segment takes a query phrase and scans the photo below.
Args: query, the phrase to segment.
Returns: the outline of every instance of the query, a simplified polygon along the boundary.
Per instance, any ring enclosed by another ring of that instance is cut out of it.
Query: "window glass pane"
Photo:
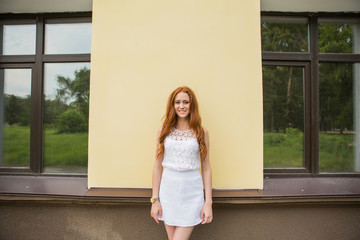
[[[45,26],[45,54],[81,54],[90,53],[91,49],[91,22],[64,22],[64,21],[56,23],[52,21],[48,21]],[[70,19],[66,21],[71,21]]]
[[[3,37],[2,35],[3,40],[2,53],[4,55],[31,55],[35,54],[36,29],[35,24],[28,24],[26,25],[3,25]]]
[[[303,67],[277,66],[263,66],[263,92],[264,114],[264,168],[289,168],[304,167],[304,100],[303,93],[304,71]]]
[[[342,63],[321,63],[319,69],[320,84],[319,87],[320,121],[319,126],[320,130],[319,137],[319,166],[321,172],[360,172],[359,138],[360,117],[359,108],[359,96],[360,90],[359,86],[360,76],[360,64]]]
[[[0,167],[29,167],[30,159],[30,122],[31,92],[31,85],[32,73],[31,69],[0,69],[0,93],[1,97],[0,106],[0,119],[1,123],[0,132]]]
[[[89,96],[90,63],[50,63],[45,65],[45,74],[44,78],[45,94],[44,98],[45,100],[44,119],[44,172],[51,173],[87,173],[88,145],[88,128]]]
[[[267,17],[262,17],[261,33],[262,45],[262,51],[287,52],[308,52],[308,26],[306,18],[289,18]]]
[[[327,19],[319,19],[319,51],[322,53],[360,53],[360,19],[355,20],[347,19],[349,20]]]

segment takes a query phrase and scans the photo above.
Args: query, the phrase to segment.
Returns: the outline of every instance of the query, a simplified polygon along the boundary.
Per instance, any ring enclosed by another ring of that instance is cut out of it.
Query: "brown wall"
[[[0,202],[0,239],[8,240],[13,239],[37,239],[44,239],[48,240],[55,239],[70,239],[85,240],[99,239],[104,240],[121,239],[125,240],[132,239],[140,240],[161,239],[166,239],[166,234],[162,225],[158,225],[150,219],[149,214],[150,204],[141,203],[137,204],[96,204],[28,203],[18,203],[17,202]],[[209,225],[199,226],[195,228],[191,239],[244,239],[248,240],[255,239],[289,239],[294,240],[299,239],[304,240],[339,239],[356,240],[360,239],[360,204],[303,204],[298,203],[281,205],[271,204],[214,204],[214,221]]]

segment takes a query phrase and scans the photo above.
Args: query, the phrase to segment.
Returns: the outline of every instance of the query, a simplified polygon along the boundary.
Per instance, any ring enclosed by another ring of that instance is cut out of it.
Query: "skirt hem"
[[[193,227],[200,224],[202,221],[202,219],[200,222],[193,224],[179,224],[167,223],[165,220],[161,219],[157,219],[164,222],[164,224],[171,226],[186,227]]]

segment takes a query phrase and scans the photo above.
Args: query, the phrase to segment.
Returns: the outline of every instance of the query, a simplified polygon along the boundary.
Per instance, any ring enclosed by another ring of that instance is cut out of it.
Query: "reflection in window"
[[[45,67],[44,86],[45,84],[45,93],[44,126],[44,172],[51,173],[87,173],[88,145],[88,129],[89,97],[90,63],[47,63]]]
[[[0,120],[1,124],[0,129],[0,167],[29,167],[30,159],[30,113],[31,101],[30,97],[31,93],[31,69],[0,69],[0,94],[1,98],[0,105]]]
[[[35,24],[28,24],[26,25],[3,25],[3,30],[2,37],[3,41],[2,52],[3,55],[31,55],[35,54],[36,27]],[[1,32],[0,35],[1,37]]]
[[[264,168],[277,168],[304,167],[304,101],[303,92],[304,72],[303,67],[273,66],[263,66],[263,92],[264,114]]]
[[[319,163],[321,172],[360,172],[360,161],[359,156],[356,156],[355,151],[358,147],[356,142],[356,138],[359,134],[359,111],[358,113],[359,102],[354,100],[359,98],[359,64],[341,63],[321,63],[319,70],[320,83],[319,88],[319,101],[320,119],[319,126],[320,130],[319,139]]]
[[[328,19],[320,19],[319,30],[319,51],[322,53],[360,53],[360,40],[355,37],[359,38],[360,34],[360,20],[350,20]]]
[[[308,52],[308,26],[306,18],[282,18],[262,17],[261,33],[262,45],[262,51],[289,52]]]
[[[91,22],[82,22],[80,23],[68,22],[72,20],[69,20],[58,23],[53,20],[47,22],[45,26],[45,54],[81,54],[90,53],[91,47]]]

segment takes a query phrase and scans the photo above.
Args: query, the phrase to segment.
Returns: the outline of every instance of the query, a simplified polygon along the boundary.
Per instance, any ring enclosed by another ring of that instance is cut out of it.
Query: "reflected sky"
[[[4,25],[3,34],[3,55],[31,55],[35,54],[36,26],[33,24],[29,25]]]
[[[60,24],[45,24],[45,54],[86,54],[91,52],[91,36],[92,32],[91,23],[64,23]],[[3,55],[31,55],[35,54],[36,26],[35,24],[28,24],[24,25],[4,25],[3,44]]]
[[[5,69],[4,72],[4,93],[10,95],[14,95],[22,98],[26,98],[27,96],[31,94],[31,78],[32,70],[30,69]]]
[[[91,23],[67,23],[63,24],[46,24],[45,31],[45,54],[57,54],[90,53],[91,49]]]

